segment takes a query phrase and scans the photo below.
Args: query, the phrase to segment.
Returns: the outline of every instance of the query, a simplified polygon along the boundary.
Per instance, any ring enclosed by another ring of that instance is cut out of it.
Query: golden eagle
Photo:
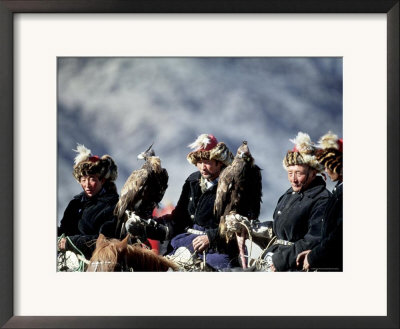
[[[145,162],[141,168],[133,171],[125,183],[121,191],[119,200],[114,210],[114,214],[117,219],[117,225],[116,234],[122,238],[126,233],[125,224],[128,218],[128,214],[133,212],[142,219],[147,219],[152,217],[152,213],[162,199],[168,186],[168,175],[167,170],[161,167],[161,162],[160,158],[156,156],[152,148],[153,144],[145,151],[138,155],[138,159],[144,159]]]
[[[233,238],[232,232],[228,232],[225,223],[225,216],[229,214],[238,214],[246,217],[250,220],[258,219],[260,212],[262,193],[262,183],[261,170],[258,166],[254,164],[254,159],[250,153],[247,141],[243,141],[241,145],[238,149],[235,157],[232,163],[223,170],[219,178],[214,207],[214,213],[216,217],[220,219],[219,230],[219,234],[221,238],[225,238],[227,243]],[[247,267],[244,256],[244,237],[240,238],[236,235],[243,267]]]

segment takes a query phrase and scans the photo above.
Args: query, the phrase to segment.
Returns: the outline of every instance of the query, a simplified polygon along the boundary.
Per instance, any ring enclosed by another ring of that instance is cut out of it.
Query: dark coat
[[[311,268],[324,268],[332,270],[342,271],[343,263],[343,183],[338,183],[334,189],[327,205],[322,226],[322,236],[321,243],[314,247],[308,255],[308,261]]]
[[[64,234],[70,238],[72,242],[79,250],[83,252],[86,258],[90,258],[95,246],[94,242],[97,238],[102,227],[107,222],[113,220],[113,211],[115,206],[118,201],[118,195],[116,191],[112,190],[106,190],[103,188],[97,195],[90,198],[86,197],[85,193],[83,192],[75,196],[68,205],[65,211],[58,230],[58,236]],[[68,249],[74,250],[72,246],[68,246]]]
[[[188,177],[184,183],[180,197],[176,206],[172,213],[161,218],[162,222],[168,222],[170,223],[169,227],[172,228],[171,236],[173,237],[184,232],[188,228],[192,228],[196,224],[205,228],[205,231],[209,239],[211,247],[215,242],[217,237],[219,221],[215,217],[213,213],[214,203],[216,195],[217,185],[216,184],[202,193],[200,185],[200,180],[201,176],[200,172],[195,172]]]
[[[277,271],[283,271],[296,270],[296,256],[302,251],[311,249],[320,241],[322,220],[326,206],[330,196],[330,192],[326,189],[326,185],[323,179],[318,175],[310,184],[305,191],[295,192],[290,188],[279,200],[273,216],[274,220],[273,225],[273,229],[277,239],[288,241],[294,244],[290,245],[275,244],[268,248],[267,252],[273,252],[272,261]]]
[[[217,184],[202,192],[200,183],[201,175],[198,171],[191,174],[186,180],[183,186],[181,194],[176,207],[171,214],[159,218],[158,221],[168,225],[171,230],[171,238],[175,237],[185,232],[187,228],[191,228],[199,226],[204,230],[207,235],[210,242],[210,246],[206,254],[208,264],[216,268],[222,268],[238,265],[238,249],[235,241],[221,249],[218,231],[219,221],[214,214],[214,204],[216,196]],[[172,251],[170,245],[166,252]]]
[[[180,197],[174,210],[170,214],[154,219],[159,223],[168,227],[169,231],[169,238],[172,241],[165,241],[162,248],[164,253],[169,253],[179,246],[178,240],[185,246],[191,248],[187,241],[196,237],[189,234],[181,234],[187,232],[187,228],[194,228],[205,232],[210,242],[209,248],[206,254],[207,257],[213,258],[218,266],[223,265],[235,266],[237,263],[238,250],[236,241],[232,248],[224,248],[223,250],[217,247],[220,241],[218,234],[219,221],[214,215],[214,204],[216,196],[217,184],[202,192],[200,183],[201,175],[198,171],[193,173],[185,180]],[[158,227],[151,226],[146,228],[147,238],[164,241],[166,232]],[[207,260],[208,264],[213,266],[212,262]],[[174,246],[169,242],[175,242]]]

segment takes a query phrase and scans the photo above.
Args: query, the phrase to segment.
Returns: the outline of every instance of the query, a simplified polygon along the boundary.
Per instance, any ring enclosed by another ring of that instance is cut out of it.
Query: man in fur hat
[[[160,225],[146,228],[148,238],[160,240],[166,240],[171,239],[168,252],[173,255],[179,248],[186,247],[191,253],[195,252],[206,257],[206,263],[214,269],[219,270],[230,267],[237,262],[237,253],[227,254],[220,253],[216,251],[219,220],[213,215],[213,210],[219,176],[222,170],[232,162],[233,156],[224,142],[218,142],[214,136],[209,134],[202,134],[188,147],[195,149],[187,155],[187,160],[199,169],[190,175],[185,182],[178,202],[171,214],[155,219]],[[128,220],[126,226],[128,231],[134,234],[138,228],[134,221]]]
[[[303,270],[316,269],[324,269],[330,271],[342,271],[343,265],[343,168],[343,141],[334,134],[329,131],[326,135],[322,136],[319,142],[320,150],[317,155],[318,161],[324,166],[326,172],[332,181],[337,183],[333,190],[325,211],[324,220],[322,226],[322,238],[320,243],[316,246],[300,253],[297,258],[297,265],[300,266],[303,264]]]
[[[259,239],[264,234],[268,241],[274,242],[263,252],[265,264],[261,269],[268,271],[297,271],[296,257],[300,252],[313,248],[320,240],[322,222],[324,213],[330,194],[326,187],[325,181],[318,174],[322,172],[323,168],[315,156],[316,149],[308,134],[299,132],[295,140],[291,140],[295,145],[292,151],[288,151],[283,161],[283,165],[287,173],[291,187],[280,197],[273,215],[273,222],[264,222],[252,229],[252,234]],[[271,234],[265,228],[272,225],[275,240],[270,240]]]
[[[63,234],[68,237],[61,238],[58,246],[60,250],[70,250],[76,252],[75,247],[79,249],[85,256],[88,260],[90,258],[95,246],[95,242],[102,227],[107,222],[113,220],[113,211],[115,206],[118,201],[118,195],[115,183],[118,174],[116,165],[114,161],[108,154],[101,157],[92,155],[90,150],[84,146],[78,144],[77,150],[73,150],[79,154],[75,157],[75,163],[73,169],[73,176],[81,186],[83,190],[80,194],[76,195],[69,203],[58,228],[58,236]]]

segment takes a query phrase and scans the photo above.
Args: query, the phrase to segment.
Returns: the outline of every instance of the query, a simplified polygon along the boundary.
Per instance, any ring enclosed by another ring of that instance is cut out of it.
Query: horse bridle
[[[132,267],[129,267],[128,264],[127,259],[127,255],[125,254],[122,262],[121,263],[117,262],[105,261],[99,261],[91,262],[89,266],[95,266],[93,272],[97,272],[98,267],[101,265],[115,265],[114,270],[112,271],[117,272],[119,271],[124,272],[129,272],[133,271]]]
[[[97,270],[100,265],[108,265],[117,264],[117,263],[109,261],[94,261],[96,262],[92,262],[88,265],[91,266],[91,267],[94,266],[96,267],[94,269],[93,272],[97,272]]]

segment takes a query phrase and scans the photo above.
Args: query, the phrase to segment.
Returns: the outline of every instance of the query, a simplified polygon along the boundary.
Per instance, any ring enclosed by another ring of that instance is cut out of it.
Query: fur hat
[[[299,131],[295,139],[290,141],[295,144],[294,148],[288,152],[283,160],[283,167],[287,170],[289,166],[298,165],[307,165],[316,170],[318,173],[323,172],[324,168],[318,161],[316,157],[316,153],[317,149],[315,145],[311,141],[310,136],[307,134]]]
[[[340,175],[342,174],[343,160],[343,139],[339,139],[338,136],[329,131],[329,132],[321,137],[318,143],[318,147],[319,149],[317,153],[317,160],[325,167],[326,167],[335,173]]]
[[[210,134],[202,134],[191,144],[187,146],[194,150],[187,155],[187,160],[192,164],[196,165],[199,160],[214,160],[222,162],[227,167],[233,160],[233,154],[229,150],[227,146],[222,142],[218,142],[214,136]]]
[[[103,178],[107,181],[112,182],[117,179],[118,173],[117,166],[112,158],[108,155],[104,155],[100,158],[99,156],[91,154],[91,150],[87,149],[84,145],[77,144],[77,150],[72,150],[78,153],[74,160],[73,175],[79,183],[81,176],[92,175],[98,175],[99,179],[103,179]]]

